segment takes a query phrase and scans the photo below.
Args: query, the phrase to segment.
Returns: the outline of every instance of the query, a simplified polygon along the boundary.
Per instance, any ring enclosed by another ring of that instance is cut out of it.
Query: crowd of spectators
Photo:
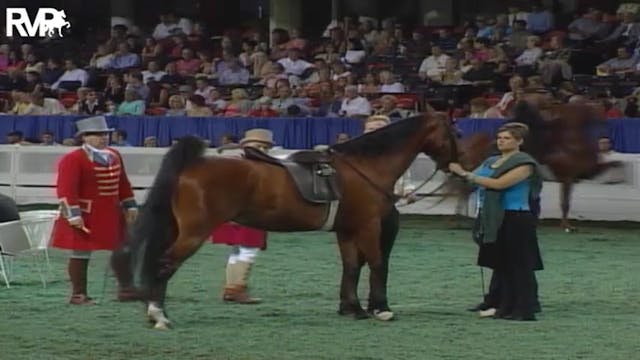
[[[391,20],[379,21],[351,16],[330,24],[323,34],[303,34],[297,29],[274,29],[268,39],[258,31],[232,31],[218,38],[207,33],[206,24],[165,13],[153,30],[116,24],[107,38],[96,40],[88,56],[50,56],[40,42],[22,43],[17,39],[5,39],[0,47],[0,113],[15,115],[97,114],[120,115],[259,117],[365,117],[375,113],[398,119],[430,107],[449,112],[454,117],[507,117],[512,104],[525,92],[549,92],[562,101],[581,101],[594,104],[608,117],[637,116],[635,81],[640,69],[640,27],[634,11],[606,15],[594,8],[579,13],[566,27],[556,23],[554,14],[534,1],[528,9],[507,8],[504,14],[480,15],[456,27],[409,27]],[[576,72],[584,53],[599,61],[586,71]]]

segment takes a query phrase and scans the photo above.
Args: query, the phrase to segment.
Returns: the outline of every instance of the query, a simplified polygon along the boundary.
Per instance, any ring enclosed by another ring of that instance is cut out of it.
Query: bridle
[[[372,180],[352,163],[342,154],[331,148],[327,150],[330,154],[337,155],[343,162],[369,184],[378,192],[383,195],[387,199],[395,203],[402,199],[413,198],[418,191],[433,179],[439,170],[436,166],[432,174],[428,177],[416,188],[407,194],[400,196],[396,195],[393,191],[389,192]],[[453,126],[449,125],[448,127],[448,136],[450,148],[450,156],[451,162],[458,162],[458,153],[456,137]],[[448,183],[444,181],[428,194],[421,195],[419,199],[413,202],[419,201],[427,197],[434,196],[434,193],[438,191]],[[446,199],[446,196],[445,196],[433,206],[436,206]],[[400,207],[409,205],[409,203],[397,206]]]

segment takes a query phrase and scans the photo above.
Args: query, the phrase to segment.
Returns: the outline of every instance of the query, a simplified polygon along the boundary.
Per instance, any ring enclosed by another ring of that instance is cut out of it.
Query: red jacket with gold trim
[[[108,148],[101,153],[96,152],[85,146],[79,149],[65,155],[58,163],[57,196],[60,201],[60,207],[61,213],[54,226],[52,245],[58,248],[84,251],[97,250],[113,250],[123,243],[126,228],[124,215],[126,211],[138,210],[132,189],[125,170],[121,155],[114,149]],[[82,216],[86,230],[71,226],[68,219]]]

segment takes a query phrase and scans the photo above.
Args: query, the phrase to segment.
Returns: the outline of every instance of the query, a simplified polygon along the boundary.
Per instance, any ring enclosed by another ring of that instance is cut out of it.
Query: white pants
[[[242,246],[233,246],[232,250],[229,256],[228,261],[229,264],[234,264],[237,262],[241,262],[254,263],[255,259],[257,255],[260,250],[259,248],[246,247]]]

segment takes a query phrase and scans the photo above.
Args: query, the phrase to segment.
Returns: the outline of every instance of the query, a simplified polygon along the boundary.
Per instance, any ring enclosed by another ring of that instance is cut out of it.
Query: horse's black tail
[[[183,170],[203,159],[203,155],[206,148],[204,143],[198,137],[188,136],[180,139],[165,155],[153,184],[141,209],[138,217],[130,232],[129,250],[131,254],[132,268],[139,278],[142,289],[146,294],[158,275],[161,257],[174,241],[177,234],[177,227],[172,209],[172,201],[179,176]]]

